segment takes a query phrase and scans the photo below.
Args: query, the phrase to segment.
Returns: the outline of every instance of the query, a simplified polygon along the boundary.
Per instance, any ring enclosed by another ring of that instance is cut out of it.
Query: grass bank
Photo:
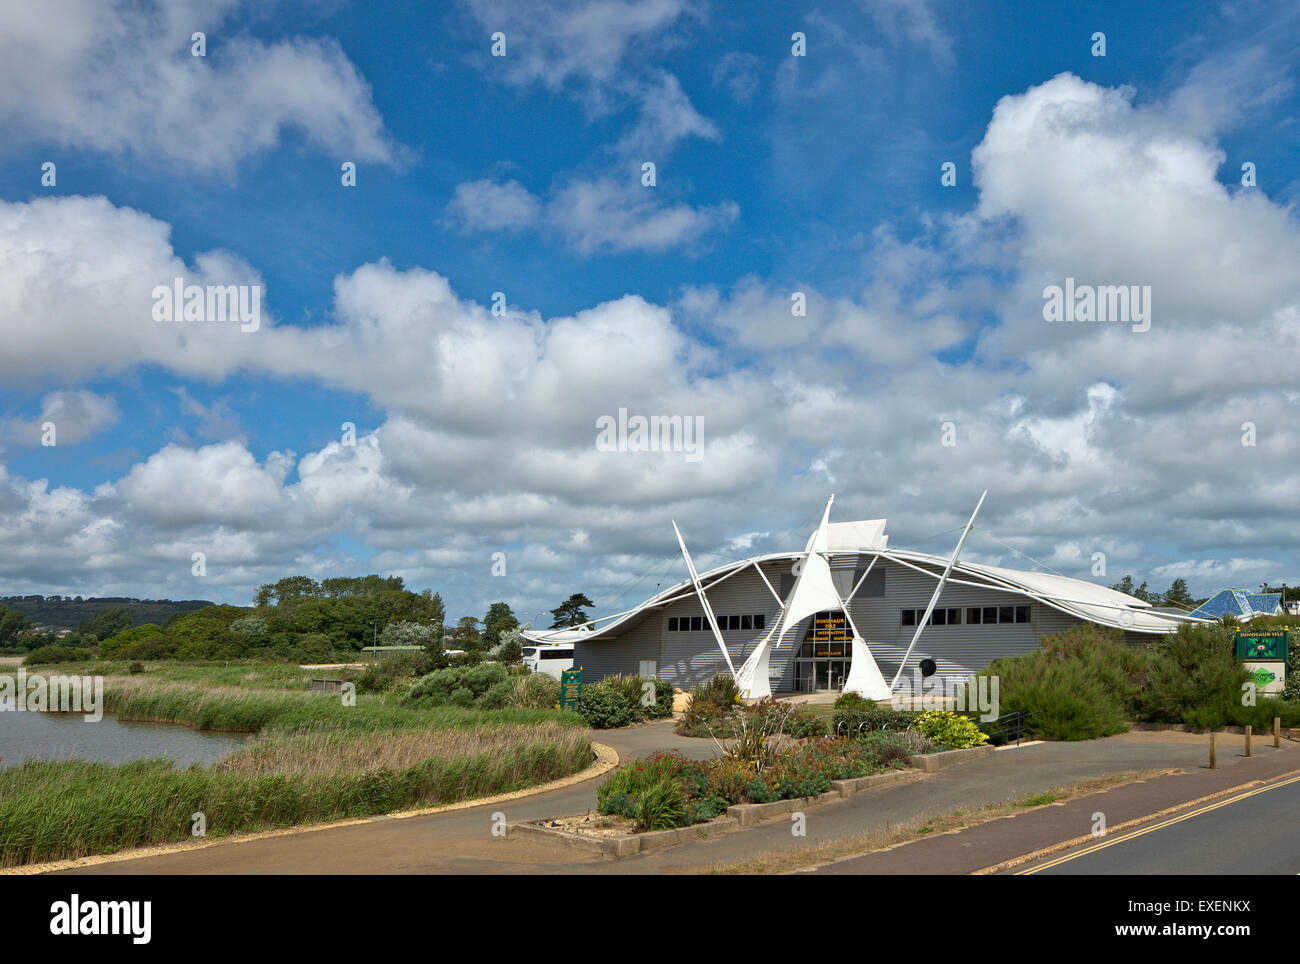
[[[163,759],[113,765],[74,760],[32,761],[0,772],[0,866],[56,860],[192,839],[193,814],[202,813],[209,837],[367,816],[519,790],[579,772],[593,760],[589,730],[575,714],[514,708],[487,711],[451,706],[409,709],[387,695],[360,695],[348,706],[338,694],[307,692],[312,673],[296,667],[174,667],[135,675],[99,664],[84,669],[105,675],[105,710],[121,719],[185,724],[201,729],[255,733],[245,746],[209,767],[180,768]]]

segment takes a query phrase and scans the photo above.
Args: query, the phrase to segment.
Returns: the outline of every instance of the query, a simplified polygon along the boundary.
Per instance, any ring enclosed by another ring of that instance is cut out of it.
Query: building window
[[[668,631],[673,632],[678,631],[679,617],[669,617],[668,622]]]
[[[703,620],[702,616],[693,616],[690,620],[692,632],[698,632],[702,630],[702,626]]]
[[[966,620],[967,624],[977,625],[981,623],[982,608],[978,607],[967,607]]]
[[[732,630],[738,630],[740,627],[740,616],[735,614],[725,617],[725,628]]]
[[[999,623],[1010,623],[1014,622],[1014,606],[1002,606],[998,608],[999,617],[998,619]]]
[[[901,625],[906,626],[915,626],[917,618],[917,611],[913,609],[904,609],[901,613]]]
[[[754,629],[759,630],[765,629],[765,614],[760,613],[754,615],[753,618]]]
[[[1030,607],[1026,605],[1015,607],[1015,616],[1014,618],[1016,623],[1028,623],[1030,620]]]

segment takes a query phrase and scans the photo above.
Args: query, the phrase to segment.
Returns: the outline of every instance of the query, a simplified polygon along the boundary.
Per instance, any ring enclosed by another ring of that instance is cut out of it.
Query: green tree
[[[1186,582],[1183,578],[1176,578],[1169,589],[1163,595],[1164,604],[1170,606],[1191,607],[1193,601]]]
[[[458,621],[456,627],[447,634],[447,639],[454,643],[454,648],[469,650],[477,648],[481,645],[482,638],[478,625],[479,620],[472,616],[463,616]]]
[[[0,648],[15,646],[21,634],[27,631],[30,627],[30,620],[19,611],[0,605]]]
[[[82,621],[78,627],[78,632],[83,635],[93,635],[100,640],[109,638],[130,627],[132,622],[132,615],[128,609],[121,607],[114,607],[99,612]]]
[[[582,593],[574,593],[567,600],[551,611],[554,621],[550,628],[557,629],[580,625],[588,621],[588,616],[582,607],[594,607],[595,603]]]
[[[497,602],[490,605],[484,619],[483,640],[485,645],[489,648],[495,647],[500,643],[502,633],[518,627],[519,623],[508,604],[504,602]]]

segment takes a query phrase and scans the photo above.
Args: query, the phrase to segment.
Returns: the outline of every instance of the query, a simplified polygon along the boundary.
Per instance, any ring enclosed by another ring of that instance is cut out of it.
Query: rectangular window
[[[753,618],[754,622],[754,629],[761,630],[765,629],[765,614],[759,613],[761,614],[755,614]]]
[[[1028,623],[1030,620],[1030,607],[1026,605],[1027,606],[1015,606],[1015,623]]]
[[[981,616],[982,610],[978,607],[967,607],[966,620],[967,624],[977,625],[981,623]]]
[[[738,630],[741,628],[740,621],[740,615],[733,614],[726,617],[726,627],[730,630]]]
[[[998,608],[999,623],[1010,623],[1014,622],[1014,607],[1010,606],[1003,606]]]
[[[690,617],[690,631],[694,632],[698,632],[702,630],[703,618],[702,616]]]
[[[912,609],[905,609],[901,611],[901,625],[906,626],[916,626],[916,611]]]
[[[752,630],[752,618],[749,614],[740,615],[740,630]]]
[[[932,614],[930,624],[938,626],[947,625],[947,611],[942,608],[936,608]]]
[[[678,617],[670,617],[668,620],[668,631],[673,632],[678,631],[678,625],[679,621]]]
[[[959,608],[948,608],[948,625],[961,625],[962,619],[961,621],[962,610]]]
[[[983,607],[983,615],[982,622],[985,624],[996,624],[998,621],[998,611],[997,607]]]

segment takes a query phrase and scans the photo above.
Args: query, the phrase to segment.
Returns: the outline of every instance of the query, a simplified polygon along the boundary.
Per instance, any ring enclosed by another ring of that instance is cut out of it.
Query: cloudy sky
[[[247,604],[256,586],[288,574],[394,573],[444,594],[452,618],[505,599],[527,620],[580,589],[611,613],[686,575],[669,523],[675,518],[703,566],[801,545],[831,491],[836,519],[888,517],[892,542],[946,553],[983,488],[989,489],[970,559],[1032,568],[1013,549],[1064,573],[1111,584],[1128,571],[1160,590],[1182,575],[1195,592],[1299,579],[1296,470],[1300,460],[1300,110],[1295,61],[1300,15],[1266,3],[950,3],[898,0],[746,6],[690,0],[470,0],[444,5],[53,1],[0,7],[0,593],[204,598]],[[1150,327],[1044,319],[1044,288],[1074,283],[1150,290]],[[157,319],[157,287],[184,284],[260,286],[260,324]],[[602,450],[596,420],[619,412],[703,419],[702,453]]]

